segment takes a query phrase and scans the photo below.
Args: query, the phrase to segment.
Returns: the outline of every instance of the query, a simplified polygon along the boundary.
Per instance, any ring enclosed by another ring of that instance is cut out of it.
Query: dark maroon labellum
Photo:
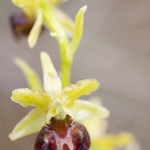
[[[29,34],[33,26],[35,21],[33,17],[32,19],[28,17],[23,13],[21,14],[12,14],[10,17],[10,21],[11,29],[16,39],[18,39],[23,36],[27,37]],[[45,28],[43,27],[45,26],[42,26],[42,29],[41,32],[42,30],[41,34]]]
[[[35,150],[88,150],[90,147],[90,138],[88,133],[85,127],[79,123],[73,122],[72,118],[71,118],[68,114],[64,120],[56,119],[58,118],[54,117],[50,120],[50,123],[43,127],[40,132],[39,132],[35,142],[34,149]]]
[[[34,20],[29,18],[24,14],[23,13],[21,14],[14,14],[10,16],[10,23],[12,31],[16,38],[20,38],[22,36],[28,36],[33,26],[34,22]]]

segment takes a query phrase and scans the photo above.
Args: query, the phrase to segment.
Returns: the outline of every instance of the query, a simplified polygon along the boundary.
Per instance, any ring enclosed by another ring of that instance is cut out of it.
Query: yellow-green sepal
[[[31,110],[18,124],[17,124],[13,130],[9,135],[9,138],[13,141],[17,139],[33,133],[38,132],[39,132],[43,125],[45,124],[46,112],[40,112],[36,109]]]
[[[75,20],[75,25],[73,33],[73,37],[69,45],[69,49],[68,47],[69,50],[67,54],[67,60],[68,58],[71,62],[73,59],[74,54],[78,47],[81,41],[83,32],[83,29],[84,15],[87,8],[87,6],[85,6],[81,8],[77,14]]]
[[[89,118],[94,118],[96,117],[98,119],[103,119],[108,117],[109,115],[109,111],[104,107],[100,105],[98,105],[89,101],[85,100],[78,100],[80,99],[76,100],[72,109],[73,115],[77,121],[82,122],[80,121],[85,122],[83,121]]]
[[[42,84],[38,75],[35,70],[28,65],[24,60],[20,58],[15,58],[17,59],[14,59],[15,64],[22,70],[25,76],[29,86],[31,89],[40,90],[42,90]]]
[[[57,73],[49,56],[46,52],[41,52],[41,60],[43,72],[44,82],[44,88],[46,92],[47,93],[53,97],[53,99],[55,98],[59,98],[59,96],[61,92],[61,81],[58,75],[57,74]]]
[[[76,99],[83,95],[87,95],[94,91],[98,89],[99,85],[99,81],[98,83],[96,79],[86,79],[84,80],[79,81],[75,84],[72,84],[69,86],[65,88],[64,87],[63,94],[64,95],[65,95],[67,103],[68,108],[69,107],[72,107]]]
[[[30,48],[33,48],[37,42],[38,38],[40,34],[43,23],[43,16],[42,9],[38,9],[37,13],[37,17],[35,22],[32,28],[28,37],[28,43]]]
[[[48,109],[49,105],[50,104],[52,100],[50,96],[47,94],[41,91],[33,90],[31,90],[27,88],[22,88],[24,89],[19,89],[13,90],[11,98],[14,102],[18,103],[24,107],[31,106],[35,106],[35,107],[39,109],[37,110],[44,111],[47,109]]]

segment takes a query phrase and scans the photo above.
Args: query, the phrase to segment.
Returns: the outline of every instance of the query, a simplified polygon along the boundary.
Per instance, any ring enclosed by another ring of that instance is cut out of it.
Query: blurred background
[[[83,39],[79,48],[75,56],[72,72],[72,83],[74,83],[78,80],[86,78],[97,78],[101,85],[98,91],[92,94],[100,97],[105,107],[109,109],[111,114],[109,118],[108,117],[109,127],[108,132],[114,133],[118,133],[121,131],[128,131],[134,134],[141,145],[141,149],[145,150],[149,150],[150,146],[149,138],[150,130],[149,125],[150,127],[150,0],[144,0],[85,0],[79,1],[75,0],[71,0],[60,6],[61,8],[73,18],[79,9],[86,4],[88,7],[85,17],[84,32]],[[32,108],[23,108],[17,104],[13,103],[10,99],[11,93],[13,89],[27,87],[27,84],[22,73],[14,64],[12,60],[17,56],[24,58],[39,74],[42,80],[42,73],[39,56],[40,51],[47,51],[50,55],[58,72],[60,67],[58,46],[55,39],[51,38],[48,31],[43,33],[34,49],[29,49],[26,38],[16,41],[11,32],[9,24],[9,15],[15,12],[20,12],[22,11],[13,5],[10,0],[1,0],[0,5],[0,144],[0,149],[7,150],[28,150],[33,149],[33,145],[36,134],[12,142],[8,139],[8,135],[17,123]]]

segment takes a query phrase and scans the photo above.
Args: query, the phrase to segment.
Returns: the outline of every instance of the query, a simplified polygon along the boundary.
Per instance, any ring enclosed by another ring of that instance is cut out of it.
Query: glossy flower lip
[[[38,132],[45,122],[49,122],[50,118],[56,116],[62,119],[64,119],[67,114],[75,118],[76,118],[73,114],[72,110],[73,106],[77,111],[83,110],[89,113],[89,117],[96,116],[100,118],[106,118],[109,114],[108,110],[101,106],[94,105],[88,101],[86,102],[81,100],[77,100],[80,96],[89,94],[94,91],[100,86],[96,79],[86,79],[79,81],[75,84],[72,84],[66,88],[62,89],[61,85],[61,81],[55,69],[49,56],[46,52],[41,52],[41,60],[43,72],[43,88],[42,88],[40,83],[39,78],[35,71],[30,67],[24,61],[20,59],[16,59],[15,61],[20,68],[21,68],[25,75],[29,85],[32,89],[25,88],[21,89],[17,89],[12,92],[11,98],[14,102],[18,103],[24,107],[31,106],[37,107],[31,111],[28,115],[19,122],[9,136],[10,140],[15,140],[19,138],[35,132]],[[84,115],[82,119],[86,119],[88,117]],[[44,89],[44,91],[42,90],[40,89]]]

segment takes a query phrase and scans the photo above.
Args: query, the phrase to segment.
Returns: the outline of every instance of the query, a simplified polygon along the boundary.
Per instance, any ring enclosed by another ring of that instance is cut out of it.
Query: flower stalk
[[[46,13],[45,18],[45,19],[50,30],[53,29],[51,35],[51,36],[55,37],[58,42],[60,51],[61,65],[61,73],[62,77],[61,78],[62,82],[62,86],[63,88],[69,85],[70,83],[71,73],[71,69],[73,61],[74,55],[80,43],[82,38],[83,28],[84,14],[87,8],[87,6],[84,6],[84,7],[80,9],[76,16],[75,22],[75,26],[73,32],[73,37],[70,42],[69,40],[69,36],[68,38],[66,34],[64,31],[59,25],[59,23],[55,20],[55,16],[54,18],[55,21],[51,24],[52,21],[50,21],[54,19],[50,17],[49,16],[51,15],[46,15],[49,13]],[[55,25],[54,27],[52,26]]]
[[[108,136],[105,132],[106,128],[106,121],[102,119],[109,117],[109,111],[100,104],[78,99],[83,95],[87,95],[98,89],[100,85],[96,79],[86,79],[79,81],[74,84],[71,84],[71,69],[75,53],[81,42],[83,31],[84,15],[88,6],[81,7],[75,18],[75,22],[70,19],[63,11],[59,10],[57,5],[67,0],[12,0],[12,2],[23,10],[24,14],[18,17],[12,18],[12,23],[14,31],[17,35],[29,33],[27,41],[30,48],[33,48],[36,44],[42,30],[43,26],[49,30],[51,37],[54,37],[58,43],[59,47],[61,63],[61,77],[59,77],[54,67],[50,57],[46,52],[41,52],[40,56],[43,73],[43,86],[39,77],[35,70],[28,65],[22,58],[16,58],[14,62],[23,72],[26,78],[29,88],[24,88],[13,90],[11,100],[25,107],[31,106],[36,107],[28,113],[15,127],[9,136],[12,141],[39,131],[35,144],[34,150],[41,150],[41,147],[48,149],[62,149],[77,150],[81,149],[88,150],[90,146],[90,142],[89,133],[92,141],[91,150],[99,149],[104,150],[113,150],[117,148],[123,148],[134,139],[130,133],[124,133],[117,135],[109,134]],[[82,125],[74,121],[80,122],[85,125],[87,129]],[[72,143],[68,144],[68,138]],[[19,18],[24,19],[17,22]]]
[[[87,8],[87,6],[82,7],[77,14],[75,20],[75,24],[69,17],[69,16],[57,8],[57,5],[62,2],[64,1],[62,0],[58,0],[60,1],[54,0],[41,0],[43,1],[37,0],[32,0],[31,2],[22,0],[13,0],[13,3],[19,7],[21,7],[29,20],[35,20],[35,22],[29,34],[28,39],[28,43],[30,48],[33,48],[36,44],[42,29],[43,24],[50,31],[50,35],[56,39],[59,45],[60,56],[61,62],[61,73],[62,87],[64,88],[70,84],[71,80],[71,69],[75,53],[81,41],[82,37],[83,29],[84,15]]]

